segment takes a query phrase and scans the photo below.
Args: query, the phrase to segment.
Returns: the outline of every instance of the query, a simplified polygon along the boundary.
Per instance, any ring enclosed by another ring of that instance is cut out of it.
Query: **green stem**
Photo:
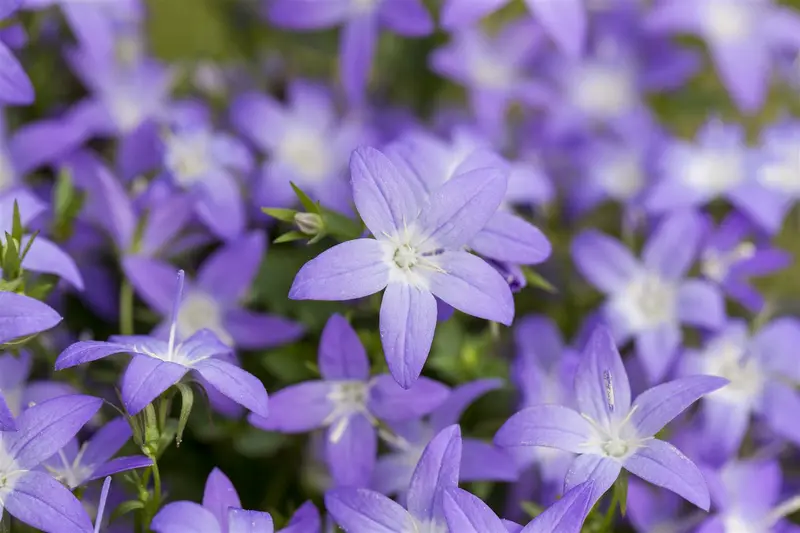
[[[134,329],[133,311],[134,303],[134,297],[133,288],[129,281],[125,279],[122,284],[120,292],[120,308],[119,312],[120,316],[120,333],[123,335],[134,335]]]
[[[601,531],[606,532],[611,532],[611,529],[616,512],[619,502],[619,495],[617,490],[613,490],[612,499],[610,503],[609,507],[604,518],[602,529]]]

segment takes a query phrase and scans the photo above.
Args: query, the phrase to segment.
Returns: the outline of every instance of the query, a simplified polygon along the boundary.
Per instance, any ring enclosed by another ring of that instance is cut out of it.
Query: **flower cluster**
[[[91,533],[735,533],[800,532],[800,293],[795,269],[800,217],[800,0],[0,0],[0,501],[0,532]]]

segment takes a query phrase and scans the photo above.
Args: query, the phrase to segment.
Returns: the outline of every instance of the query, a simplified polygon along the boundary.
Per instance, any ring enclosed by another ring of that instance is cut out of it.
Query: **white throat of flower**
[[[355,16],[366,14],[371,12],[375,10],[382,0],[351,0],[351,13]]]
[[[603,375],[605,390],[605,400],[610,414],[608,422],[594,420],[584,412],[580,415],[589,422],[593,430],[592,438],[581,445],[586,448],[586,453],[591,453],[622,461],[636,452],[650,437],[642,438],[637,435],[635,429],[630,422],[633,414],[636,412],[637,406],[630,410],[624,418],[617,415],[616,410],[613,379],[610,371],[606,370]]]
[[[145,115],[144,109],[135,97],[125,92],[112,95],[107,102],[109,111],[118,128],[123,132],[129,132],[137,128],[143,122]]]
[[[715,375],[728,379],[729,383],[720,389],[707,395],[708,399],[719,400],[731,403],[751,405],[760,395],[766,381],[766,377],[758,359],[747,350],[747,338],[739,338],[732,335],[727,335],[711,341],[703,354],[704,372],[710,375]]]
[[[684,182],[694,189],[711,196],[719,195],[728,191],[745,180],[746,176],[745,170],[744,157],[741,149],[733,148],[699,148],[690,156],[686,170],[682,174]]]
[[[756,248],[754,244],[750,242],[743,242],[731,250],[724,252],[712,249],[707,250],[703,255],[701,265],[701,270],[704,276],[713,281],[720,283],[726,278],[731,267],[739,262],[753,257],[756,252]]]
[[[377,425],[377,420],[372,416],[367,407],[367,402],[369,395],[370,383],[357,380],[348,380],[336,382],[327,397],[334,405],[333,410],[323,422],[326,426],[331,425],[331,430],[329,434],[329,441],[336,444],[342,437],[349,423],[351,416],[360,414],[366,417],[373,425]]]
[[[325,139],[325,132],[318,129],[300,124],[289,125],[276,149],[276,159],[284,163],[299,175],[300,179],[306,183],[317,183],[323,180],[333,172],[333,157],[331,145],[332,139]]]
[[[600,162],[597,171],[597,177],[606,194],[616,200],[625,201],[630,199],[642,190],[645,183],[645,173],[641,155],[637,151],[628,149],[624,150],[620,149],[609,155]]]
[[[489,50],[479,50],[468,59],[469,71],[474,82],[480,86],[489,89],[505,89],[513,85],[518,76],[517,71],[503,58],[497,56]]]
[[[570,99],[575,106],[594,119],[605,120],[618,117],[630,110],[632,106],[638,101],[638,92],[636,88],[634,78],[628,68],[620,64],[609,64],[599,62],[588,62],[580,67],[570,84]]]
[[[91,467],[81,464],[82,459],[86,448],[86,442],[81,447],[78,453],[72,462],[68,461],[62,448],[57,454],[61,464],[61,468],[55,468],[45,464],[45,468],[58,480],[71,489],[75,488],[82,484],[91,474]]]
[[[738,43],[750,38],[756,29],[756,15],[749,0],[712,0],[697,3],[702,8],[701,19],[706,37],[713,42],[724,45]]]
[[[12,491],[17,479],[27,470],[21,470],[6,449],[3,437],[3,432],[0,432],[0,509],[4,508],[3,501],[4,492]]]
[[[763,186],[769,189],[794,196],[800,195],[800,139],[795,139],[791,142],[781,143],[775,150],[776,160],[768,163],[761,167],[757,173],[757,179]]]
[[[168,134],[165,139],[166,149],[165,164],[180,185],[187,187],[203,179],[207,173],[211,170],[213,165],[210,152],[212,139],[210,132],[203,129],[194,131]]]
[[[395,235],[383,234],[380,240],[384,249],[384,261],[390,268],[390,282],[399,282],[422,288],[427,288],[427,273],[432,271],[439,272],[445,272],[436,262],[435,257],[441,252],[424,239],[426,238],[413,226],[404,225],[404,229]]]
[[[222,309],[214,298],[206,293],[195,289],[188,292],[181,302],[177,314],[177,329],[181,338],[186,338],[202,329],[207,329],[214,333],[222,342],[230,346],[234,344],[233,338],[224,326]]]
[[[645,272],[635,278],[618,293],[612,296],[611,305],[613,310],[627,321],[630,328],[636,332],[646,330],[661,325],[677,322],[677,286],[654,272]]]
[[[4,191],[16,184],[16,173],[7,154],[0,151],[0,192]]]
[[[449,530],[446,524],[438,522],[434,520],[419,521],[416,517],[413,517],[413,529],[402,533],[448,533]]]

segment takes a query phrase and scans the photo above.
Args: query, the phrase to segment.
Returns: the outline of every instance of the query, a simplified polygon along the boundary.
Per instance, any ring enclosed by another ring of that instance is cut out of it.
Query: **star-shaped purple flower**
[[[455,308],[469,314],[508,325],[513,320],[514,302],[509,286],[498,272],[480,258],[462,249],[486,225],[497,210],[505,194],[506,172],[492,168],[476,169],[449,180],[425,199],[418,185],[411,183],[385,155],[372,148],[359,148],[352,154],[351,167],[354,198],[359,214],[374,237],[353,240],[335,246],[304,265],[296,276],[289,295],[291,299],[349,300],[363,297],[385,290],[380,313],[380,332],[388,366],[393,376],[402,387],[410,388],[419,376],[430,349],[437,320],[436,297]]]
[[[680,323],[686,323],[714,330],[721,326],[725,319],[724,298],[714,284],[708,281],[683,278],[694,260],[702,233],[703,223],[698,214],[691,212],[680,212],[666,218],[655,230],[644,247],[641,261],[637,260],[625,246],[615,239],[593,230],[587,230],[576,237],[572,245],[572,255],[580,272],[594,285],[609,296],[602,308],[603,317],[611,328],[618,342],[623,343],[633,337],[636,343],[636,351],[651,383],[657,383],[667,372],[682,338]]]
[[[341,315],[333,315],[326,324],[320,340],[318,365],[323,379],[305,382],[288,387],[272,395],[270,402],[272,414],[267,419],[254,415],[250,417],[250,422],[259,428],[287,433],[300,433],[326,427],[325,458],[336,485],[361,487],[368,485],[375,465],[378,444],[376,427],[380,421],[393,422],[416,418],[429,413],[445,401],[449,392],[446,386],[427,378],[420,378],[410,390],[402,389],[388,374],[370,377],[368,356],[355,331]]]
[[[609,331],[602,327],[595,330],[584,351],[576,372],[575,388],[578,410],[555,404],[544,404],[525,409],[512,416],[497,433],[494,441],[500,446],[542,446],[555,448],[578,454],[565,477],[565,491],[587,481],[594,481],[591,506],[612,486],[623,468],[643,479],[674,492],[703,509],[709,509],[709,495],[705,480],[696,466],[672,445],[654,437],[663,427],[701,397],[725,385],[727,380],[711,376],[693,376],[658,385],[642,393],[631,403],[630,385],[625,368]]]

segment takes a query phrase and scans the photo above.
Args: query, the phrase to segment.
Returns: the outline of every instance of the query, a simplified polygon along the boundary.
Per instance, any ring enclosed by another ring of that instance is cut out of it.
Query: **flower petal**
[[[372,64],[379,31],[377,17],[370,13],[355,16],[349,19],[342,29],[340,40],[340,64],[342,83],[348,101],[355,106],[362,104]]]
[[[592,482],[587,482],[576,486],[570,490],[560,499],[553,504],[524,528],[521,533],[580,533],[585,519],[592,507],[591,498],[594,486]]]
[[[269,513],[257,511],[244,510],[240,508],[229,508],[228,513],[227,521],[230,525],[226,531],[229,533],[274,533],[274,526],[272,518]]]
[[[57,312],[44,303],[30,297],[10,292],[0,292],[0,342],[4,343],[22,337],[35,334],[49,329],[61,322],[62,318]]]
[[[220,359],[208,358],[193,364],[192,369],[198,372],[207,382],[221,393],[260,416],[268,417],[268,400],[267,393],[262,382],[250,373],[226,361]]]
[[[150,528],[157,533],[172,533],[178,531],[185,533],[223,533],[213,513],[195,502],[179,501],[168,504],[161,509],[152,520]]]
[[[728,380],[714,376],[690,376],[656,386],[644,392],[635,399],[632,409],[631,422],[636,429],[637,435],[641,437],[651,437],[661,430],[664,426],[703,396],[720,388],[727,384]]]
[[[373,294],[384,289],[388,284],[390,271],[386,261],[386,253],[381,243],[373,239],[357,239],[339,244],[327,250],[304,265],[297,274],[289,293],[291,299],[308,300],[352,300]]]
[[[591,424],[576,411],[560,405],[550,404],[529,407],[520,411],[509,418],[494,437],[494,443],[501,447],[522,446],[542,446],[555,448],[576,453],[582,453],[586,451],[584,444],[590,440],[593,434]]]
[[[415,419],[427,415],[442,404],[450,393],[448,387],[429,378],[419,377],[409,389],[401,387],[390,375],[384,374],[372,379],[369,393],[368,406],[371,413],[379,419],[386,421],[399,421]]]
[[[448,527],[452,530],[461,533],[506,533],[506,529],[501,521],[493,511],[478,497],[468,492],[458,488],[451,488],[444,493],[444,511]]]
[[[410,513],[419,521],[444,521],[443,499],[445,490],[458,487],[459,474],[461,459],[461,433],[459,425],[452,425],[440,431],[426,446],[412,476],[407,495],[407,507]]]
[[[645,245],[642,256],[644,264],[649,268],[658,272],[668,279],[678,279],[684,275],[694,260],[705,226],[702,218],[695,211],[686,211],[669,215],[660,223]]]
[[[441,14],[441,23],[443,28],[447,30],[452,30],[472,26],[485,16],[497,10],[508,2],[508,0],[448,0],[443,6]]]
[[[334,314],[329,319],[324,328],[320,338],[319,349],[319,366],[322,377],[327,380],[340,380],[344,379],[365,380],[369,378],[369,362],[366,351],[354,329],[344,317],[338,314]]]
[[[624,461],[624,467],[632,473],[656,485],[672,491],[704,510],[708,510],[710,503],[708,487],[702,474],[691,460],[682,454],[677,448],[666,442],[657,439],[653,439],[648,441],[631,456]]]
[[[141,256],[132,256],[124,259],[122,265],[126,276],[142,299],[153,309],[164,316],[171,313],[175,296],[176,268],[163,261]],[[185,293],[189,291],[187,286]]]
[[[642,331],[636,336],[635,343],[636,353],[644,370],[649,383],[657,383],[663,380],[674,360],[680,346],[682,334],[680,327],[676,324],[668,323],[663,323],[652,328]]]
[[[459,386],[452,390],[446,401],[439,406],[435,411],[431,413],[430,420],[432,427],[437,431],[447,426],[458,423],[463,411],[478,398],[491,391],[499,389],[503,386],[503,381],[497,377],[492,379],[480,379],[469,382]]]
[[[484,228],[477,233],[469,242],[469,246],[478,253],[486,257],[499,261],[505,261],[517,264],[529,265],[541,263],[550,256],[552,249],[550,242],[540,230],[524,219],[513,214],[503,211],[497,211],[489,220]]]
[[[462,456],[460,476],[460,482],[485,481],[516,481],[519,477],[519,470],[514,458],[507,450],[498,447],[490,443],[475,439],[465,438],[462,443]]]
[[[340,488],[329,491],[325,496],[325,507],[338,525],[349,533],[395,533],[403,531],[413,531],[416,527],[410,514],[401,506],[387,497],[368,489]]]
[[[359,413],[340,418],[329,427],[326,436],[325,456],[329,471],[336,486],[363,487],[369,485],[375,465],[377,456],[377,432],[368,419]]]
[[[214,297],[217,301],[227,304],[234,304],[244,297],[251,285],[257,273],[266,250],[264,235],[257,230],[227,243],[212,254],[203,264],[199,270],[196,280],[197,286]]]
[[[25,105],[30,104],[34,101],[35,95],[34,88],[29,78],[16,58],[5,44],[0,43],[0,96],[0,101],[5,104],[20,105]]]
[[[245,208],[239,184],[234,176],[225,170],[216,170],[207,176],[198,188],[199,195],[196,205],[196,211],[199,217],[212,232],[221,239],[226,240],[236,239],[245,230]]]
[[[302,337],[305,331],[303,325],[279,315],[257,313],[244,309],[232,309],[226,313],[223,325],[224,329],[229,333],[238,348],[247,350],[271,348],[291,343]]]
[[[39,530],[49,533],[87,533],[93,530],[91,521],[81,503],[66,487],[44,472],[34,471],[27,471],[12,481],[11,490],[0,489],[0,499],[4,504],[6,511],[19,520]]]
[[[464,251],[446,251],[431,258],[443,270],[426,272],[430,290],[434,295],[455,308],[470,315],[510,325],[514,317],[514,299],[508,284],[498,272],[481,258]]]
[[[132,436],[132,431],[128,422],[125,418],[119,417],[110,421],[97,431],[86,444],[81,454],[80,465],[85,466],[98,467],[109,460],[112,457],[124,446]]]
[[[380,313],[380,334],[387,364],[392,375],[401,386],[408,389],[415,383],[421,372],[430,351],[437,320],[437,308],[435,299],[431,293],[426,290],[400,282],[389,284],[383,296]]]
[[[351,9],[351,3],[344,0],[327,0],[323,2],[316,0],[276,0],[269,4],[268,15],[271,22],[277,26],[292,29],[303,30],[324,28],[335,25],[346,19]]]
[[[145,355],[134,355],[122,378],[122,398],[129,415],[135,415],[143,409],[171,386],[178,382],[187,372],[188,368],[178,364],[161,360]]]
[[[610,293],[621,289],[626,286],[641,268],[637,260],[625,246],[618,241],[602,233],[592,230],[588,230],[583,232],[574,239],[571,249],[573,259],[578,269],[585,278],[603,292]]]
[[[219,468],[214,468],[207,478],[204,490],[202,504],[204,508],[209,510],[213,513],[221,527],[224,531],[228,531],[228,507],[241,508],[241,503],[235,488],[228,477]]]
[[[565,478],[564,487],[565,493],[586,482],[593,482],[589,504],[590,509],[603,496],[614,483],[620,474],[621,468],[620,463],[610,458],[589,454],[584,454],[576,457],[570,466]]]
[[[152,459],[144,456],[126,456],[115,458],[107,462],[95,470],[86,480],[87,483],[95,480],[102,479],[108,476],[127,471],[142,468],[150,467],[153,463]]]
[[[712,283],[701,280],[687,280],[680,285],[678,296],[678,314],[681,321],[697,326],[712,329],[721,328],[726,318],[724,297],[718,288]]]
[[[13,414],[9,408],[1,391],[0,393],[0,432],[11,431],[16,431],[17,429]]]
[[[334,389],[333,383],[322,381],[309,381],[287,387],[271,395],[269,401],[272,411],[267,418],[251,415],[249,419],[251,424],[262,429],[287,433],[304,433],[323,426],[325,421],[333,412],[334,404],[330,397]]]
[[[380,5],[379,15],[381,23],[394,32],[406,36],[424,36],[430,34],[434,29],[434,22],[428,10],[421,0],[396,0],[392,2],[386,2]]]

